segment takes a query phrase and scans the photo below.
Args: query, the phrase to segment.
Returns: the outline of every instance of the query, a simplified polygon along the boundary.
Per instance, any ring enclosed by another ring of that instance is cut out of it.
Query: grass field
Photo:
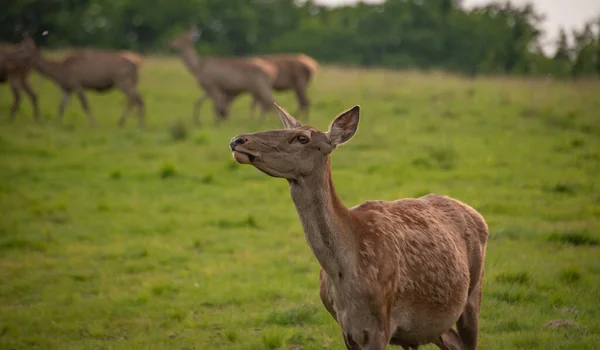
[[[212,122],[212,105],[207,102],[202,111],[203,127],[191,127],[191,109],[200,91],[177,59],[147,59],[143,65],[141,89],[147,105],[147,130],[140,132],[132,116],[123,130],[116,126],[125,99],[118,91],[103,95],[87,93],[100,127],[91,129],[76,98],[72,99],[61,128],[54,125],[60,93],[53,84],[34,73],[32,82],[39,93],[45,124],[35,125],[26,99],[15,123],[0,120],[0,349],[343,349],[343,342],[338,326],[324,309],[318,296],[318,265],[307,245],[285,180],[271,178],[250,167],[235,164],[228,149],[229,140],[237,134],[281,127],[274,112],[264,124],[248,118],[249,97],[236,99],[231,119],[216,128]],[[436,73],[404,73],[325,67],[310,90],[314,105],[310,124],[323,130],[341,110],[361,104],[361,125],[353,140],[333,153],[333,174],[339,196],[348,207],[369,199],[416,197],[432,192],[453,196],[477,208],[487,219],[491,232],[486,261],[480,335],[480,349],[598,349],[600,339],[600,82],[564,83],[503,78],[468,80]],[[8,87],[1,86],[0,111],[6,117],[11,102]],[[290,93],[277,94],[278,103],[293,112],[297,102]],[[174,122],[186,124],[187,138],[173,138],[170,130]],[[558,329],[545,326],[550,320],[574,320],[578,325]]]

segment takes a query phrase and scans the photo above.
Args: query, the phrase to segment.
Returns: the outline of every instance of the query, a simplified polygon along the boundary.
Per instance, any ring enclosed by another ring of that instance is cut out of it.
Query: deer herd
[[[36,93],[32,89],[28,80],[29,72],[33,69],[52,81],[62,90],[63,95],[60,101],[57,120],[60,124],[72,93],[77,96],[91,125],[96,125],[96,120],[92,114],[84,90],[92,90],[103,92],[116,88],[122,91],[127,97],[125,109],[119,120],[119,125],[123,126],[133,106],[137,108],[140,129],[144,126],[144,101],[138,90],[139,74],[142,58],[131,51],[80,50],[58,61],[45,58],[30,35],[25,33],[22,42],[16,45],[0,44],[0,83],[9,82],[13,95],[13,104],[10,111],[9,119],[13,120],[19,108],[21,99],[21,88],[30,98],[33,106],[35,119],[39,121],[39,110]],[[276,54],[253,57],[220,57],[201,55],[196,51],[194,44],[199,38],[199,32],[195,25],[191,27],[188,31],[172,39],[167,45],[172,49],[178,51],[185,66],[196,79],[198,86],[204,90],[204,94],[197,99],[193,111],[193,121],[199,125],[199,109],[208,98],[213,102],[216,121],[227,119],[232,101],[241,94],[248,93],[253,97],[249,117],[253,117],[257,103],[261,107],[261,121],[273,107],[274,100],[273,91],[293,90],[298,100],[298,113],[302,112],[308,120],[310,101],[306,93],[310,82],[319,69],[318,63],[309,56],[302,54]]]
[[[320,266],[320,297],[325,308],[340,326],[346,349],[382,350],[392,343],[406,350],[433,343],[442,349],[477,349],[484,263],[488,236],[488,227],[483,217],[473,208],[455,199],[431,194],[419,198],[390,201],[370,200],[348,209],[344,206],[336,193],[332,177],[330,156],[334,150],[351,139],[358,129],[360,107],[356,106],[343,112],[333,120],[326,132],[302,124],[274,102],[273,91],[294,90],[298,101],[297,113],[307,120],[310,103],[307,94],[308,85],[319,69],[317,62],[306,55],[279,54],[244,58],[229,58],[202,56],[193,48],[200,36],[193,25],[190,30],[171,40],[167,46],[179,52],[184,64],[205,93],[194,103],[193,120],[199,124],[198,111],[207,98],[213,101],[216,121],[227,119],[233,98],[243,93],[251,94],[250,116],[260,104],[262,119],[270,108],[274,108],[285,129],[237,135],[228,145],[237,163],[251,165],[267,175],[286,179],[307,241]],[[32,68],[56,83],[63,91],[58,114],[60,121],[72,93],[76,93],[91,125],[96,123],[84,94],[85,90],[106,91],[115,87],[127,95],[127,104],[118,124],[122,126],[133,107],[137,107],[140,128],[144,126],[144,102],[138,90],[138,71],[143,60],[135,53],[84,50],[57,61],[44,58],[30,36],[26,35],[22,43],[15,46],[0,46],[0,82],[9,82],[14,98],[9,118],[13,119],[19,107],[21,88],[28,95],[33,106],[35,119],[39,119],[38,99],[27,78]]]

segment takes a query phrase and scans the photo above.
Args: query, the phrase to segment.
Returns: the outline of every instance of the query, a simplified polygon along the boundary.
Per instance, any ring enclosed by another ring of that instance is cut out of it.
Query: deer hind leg
[[[296,114],[299,118],[302,113],[304,116],[307,122],[309,118],[309,113],[310,101],[307,94],[307,81],[298,81],[294,87],[294,91],[296,95],[298,102],[298,108]]]
[[[59,107],[59,112],[57,118],[57,123],[61,125],[63,117],[67,106],[68,105],[71,93],[70,91],[65,90],[61,99]]]
[[[261,104],[261,110],[260,121],[264,121],[267,113],[273,108],[274,100],[272,92],[270,85],[266,83],[261,86],[253,93],[253,97],[258,100]]]
[[[214,106],[215,118],[215,125],[218,125],[222,120],[226,119],[229,112],[230,104],[232,97],[226,94],[219,92],[213,92],[211,95],[213,102]]]
[[[252,95],[252,100],[250,110],[250,119],[253,120],[254,118],[255,110],[258,103],[258,100],[253,96]]]
[[[457,330],[462,343],[465,350],[476,350],[478,346],[478,326],[482,291],[481,284],[481,280],[479,283],[469,296],[464,310],[457,323]]]
[[[199,114],[201,108],[205,101],[208,97],[208,95],[209,94],[205,93],[199,97],[196,101],[194,105],[193,116],[193,121],[195,125],[201,125],[200,121]]]
[[[17,111],[19,110],[21,99],[20,89],[21,85],[18,79],[11,79],[10,81],[10,85],[13,97],[13,105],[11,106],[9,118],[10,121],[13,121],[15,117]]]
[[[124,90],[124,92],[127,96],[127,104],[123,113],[119,121],[119,125],[120,127],[124,126],[126,119],[130,112],[132,107],[135,105],[137,109],[138,117],[138,124],[140,129],[143,129],[145,125],[145,114],[144,108],[145,110],[144,102],[137,90],[137,89],[133,88]]]
[[[36,94],[33,90],[29,84],[29,83],[25,77],[22,81],[22,86],[24,90],[29,97],[31,101],[34,113],[34,117],[38,122],[40,121],[39,110],[37,95]]]
[[[441,349],[444,350],[461,350],[462,348],[461,344],[461,340],[458,334],[454,329],[450,329],[450,330],[446,332],[435,341],[433,343]]]
[[[95,119],[91,113],[87,99],[84,94],[83,89],[79,88],[76,92],[81,104],[83,109],[87,116],[90,125],[92,126],[96,126],[97,124],[96,120]]]
[[[118,123],[119,127],[123,127],[125,125],[126,119],[130,112],[132,108],[135,103],[133,99],[132,98],[128,96],[127,99],[126,106],[120,118]]]

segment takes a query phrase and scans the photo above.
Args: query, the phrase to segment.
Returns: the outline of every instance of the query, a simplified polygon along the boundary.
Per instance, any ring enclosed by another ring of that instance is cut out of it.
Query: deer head
[[[173,49],[182,49],[192,44],[197,41],[200,37],[200,32],[196,25],[192,25],[188,31],[176,37],[169,41],[168,46]]]
[[[309,126],[303,126],[282,108],[275,104],[279,116],[284,125],[284,129],[238,135],[231,140],[230,148],[236,161],[242,164],[250,164],[270,176],[284,178],[292,181],[296,181],[303,177],[310,175],[314,170],[325,164],[328,157],[338,146],[350,140],[357,131],[360,107],[356,106],[342,113],[333,120],[327,132],[323,132]]]

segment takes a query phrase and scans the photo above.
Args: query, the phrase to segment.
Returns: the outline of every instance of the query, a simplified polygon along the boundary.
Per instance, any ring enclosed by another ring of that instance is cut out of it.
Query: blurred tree
[[[5,0],[5,10],[0,13],[0,41],[19,41],[24,30],[33,31],[39,43],[53,47],[99,47],[119,49],[127,48],[147,52],[169,51],[166,42],[195,23],[202,34],[197,46],[203,54],[241,56],[272,52],[304,52],[321,61],[398,68],[444,68],[473,75],[489,73],[574,75],[579,76],[600,73],[600,42],[591,29],[575,33],[575,48],[569,48],[566,32],[562,32],[554,57],[546,57],[540,47],[540,24],[543,19],[531,4],[518,6],[508,1],[500,1],[470,9],[463,8],[461,0],[387,0],[381,3],[360,2],[351,6],[326,7],[311,0],[157,0],[150,2],[143,0]],[[43,31],[49,31],[47,36],[38,35]]]

